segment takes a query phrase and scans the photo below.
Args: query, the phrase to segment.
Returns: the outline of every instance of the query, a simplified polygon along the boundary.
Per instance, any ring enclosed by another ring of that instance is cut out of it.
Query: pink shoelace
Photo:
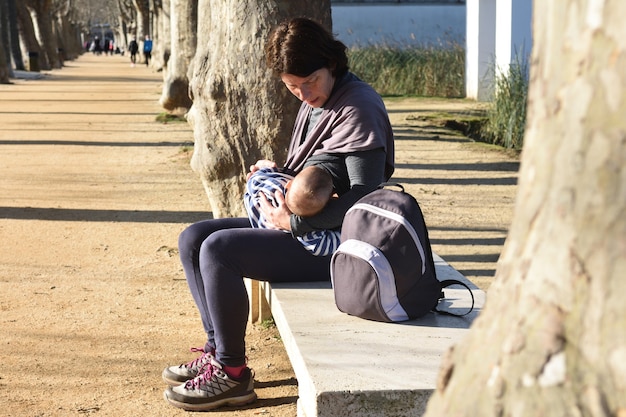
[[[201,373],[203,368],[207,365],[206,363],[202,364],[206,359],[207,355],[213,358],[213,353],[204,351],[204,348],[199,348],[194,347],[190,348],[190,352],[203,352],[200,356],[193,360],[183,365],[187,368],[191,369],[198,368],[198,374]]]
[[[190,380],[185,383],[185,389],[189,390],[194,389],[200,389],[201,386],[207,385],[214,373],[218,368],[213,365],[211,360],[205,364],[199,369],[198,376]]]

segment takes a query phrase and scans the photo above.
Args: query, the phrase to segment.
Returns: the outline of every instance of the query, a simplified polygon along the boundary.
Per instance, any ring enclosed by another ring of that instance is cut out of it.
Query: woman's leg
[[[215,347],[215,357],[207,352],[199,360],[204,364],[198,369],[187,373],[166,368],[163,379],[178,382],[182,373],[193,378],[182,384],[169,387],[163,392],[167,401],[180,408],[196,411],[210,410],[223,405],[241,406],[256,400],[253,372],[246,366],[245,353],[245,335],[249,306],[243,277],[271,281],[304,281],[329,280],[329,257],[315,257],[289,234],[281,231],[246,227],[242,219],[220,219],[195,225],[181,235],[181,256],[192,293],[203,315],[203,320]]]
[[[272,282],[315,281],[330,280],[329,270],[330,256],[316,257],[303,248],[302,244],[287,233],[275,230],[243,228],[214,231],[201,245],[199,257],[199,266],[204,288],[204,298],[211,327],[214,331],[216,354],[218,361],[227,366],[240,366],[245,364],[245,333],[249,309],[248,298],[243,281],[243,277]]]
[[[250,227],[249,221],[244,218],[232,218],[228,219],[216,219],[203,221],[190,225],[180,234],[178,244],[180,257],[183,268],[190,291],[199,311],[204,329],[207,335],[207,341],[205,347],[205,352],[215,348],[215,343],[213,339],[213,329],[210,318],[207,302],[205,295],[205,290],[199,264],[199,254],[202,243],[214,232],[218,230],[233,228],[243,228]]]

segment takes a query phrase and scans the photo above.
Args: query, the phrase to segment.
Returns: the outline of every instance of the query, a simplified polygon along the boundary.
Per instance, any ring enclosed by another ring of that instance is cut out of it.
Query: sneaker
[[[207,411],[223,406],[241,406],[254,402],[257,398],[254,388],[254,375],[251,369],[246,367],[239,378],[231,378],[222,370],[222,366],[213,359],[205,372],[181,385],[167,388],[164,393],[164,397],[170,404],[188,411]]]
[[[201,356],[190,362],[176,366],[170,366],[164,369],[162,373],[162,379],[169,385],[174,386],[179,385],[188,381],[203,373],[205,369],[211,362],[213,355],[211,352],[205,352],[203,348],[191,348],[191,352],[202,352]]]

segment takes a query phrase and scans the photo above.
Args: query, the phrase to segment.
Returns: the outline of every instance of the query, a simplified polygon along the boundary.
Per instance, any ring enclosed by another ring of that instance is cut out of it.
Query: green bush
[[[525,128],[528,84],[528,70],[527,61],[517,58],[509,67],[508,73],[504,74],[500,71],[496,74],[495,95],[487,111],[487,120],[482,129],[482,134],[488,142],[512,149],[522,149]]]
[[[451,44],[444,48],[410,46],[398,47],[379,45],[363,47],[351,47],[348,52],[352,72],[371,85],[380,94],[384,96],[402,96],[406,95],[436,97],[464,97],[465,50],[463,46],[456,44]]]

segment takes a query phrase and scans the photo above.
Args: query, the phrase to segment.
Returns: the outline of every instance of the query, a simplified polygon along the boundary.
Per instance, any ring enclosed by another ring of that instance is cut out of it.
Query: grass
[[[273,317],[270,317],[270,318],[263,320],[260,324],[261,327],[265,329],[273,328],[276,327]]]
[[[187,121],[184,116],[180,115],[178,115],[166,112],[161,112],[163,113],[158,114],[155,119],[156,121],[164,124],[171,123],[176,122],[174,123],[182,122],[187,123]]]
[[[364,47],[353,47],[348,50],[351,70],[358,76],[369,84],[380,94],[384,96],[419,96],[456,98],[465,96],[464,86],[465,58],[465,49],[460,45],[452,43],[446,47],[393,46],[375,45]]]
[[[371,85],[380,94],[387,97],[400,96],[413,96],[454,98],[465,97],[465,49],[461,45],[450,43],[443,47],[396,46],[376,45],[350,48],[348,52],[351,70],[362,79]],[[522,149],[525,123],[528,83],[528,70],[526,62],[518,58],[511,64],[507,74],[497,73],[494,91],[498,91],[493,100],[482,114],[463,117],[456,115],[439,115],[435,117],[445,126],[461,132],[472,139],[516,150]]]
[[[507,75],[500,72],[496,73],[495,96],[487,112],[487,119],[480,134],[489,142],[510,149],[522,149],[525,129],[528,85],[528,70],[527,61],[518,58],[510,65]]]

